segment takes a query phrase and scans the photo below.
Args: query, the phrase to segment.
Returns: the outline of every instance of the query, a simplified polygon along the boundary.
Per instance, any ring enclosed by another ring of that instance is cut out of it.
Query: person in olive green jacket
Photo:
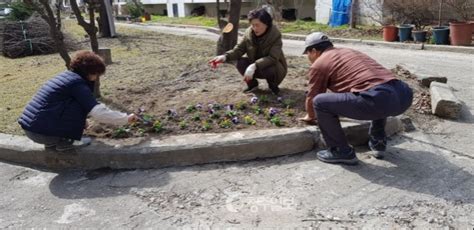
[[[273,25],[272,18],[268,12],[264,9],[260,9],[249,12],[248,18],[251,25],[246,31],[243,39],[240,43],[236,45],[234,49],[227,52],[223,55],[218,56],[209,61],[212,63],[219,63],[237,60],[237,68],[241,75],[244,76],[244,81],[248,84],[244,92],[250,92],[257,88],[258,84],[257,78],[262,79],[266,79],[269,87],[276,96],[280,90],[278,86],[283,80],[287,73],[287,63],[282,48],[282,41],[281,34],[277,27]],[[246,57],[242,56],[246,53]]]

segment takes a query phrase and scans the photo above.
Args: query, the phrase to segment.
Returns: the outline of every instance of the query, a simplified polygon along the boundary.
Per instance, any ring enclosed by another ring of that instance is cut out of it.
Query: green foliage
[[[290,108],[293,107],[296,103],[296,101],[294,99],[288,98],[286,100],[285,98],[282,102],[283,104],[286,108]]]
[[[180,122],[179,125],[180,129],[186,129],[187,127],[188,126],[186,121],[184,120]]]
[[[138,18],[142,16],[143,9],[143,5],[139,2],[138,1],[138,6],[133,2],[132,1],[128,1],[125,6],[129,12],[132,18]]]
[[[213,115],[212,113],[210,117],[213,119],[219,119],[220,118],[220,114],[218,112],[214,112]]]
[[[259,100],[258,100],[260,104],[267,104],[269,101],[269,99],[267,95],[261,95],[260,97],[259,95]]]
[[[127,137],[129,136],[130,130],[124,127],[121,127],[117,129],[113,132],[112,136],[116,138],[120,138]]]
[[[284,112],[284,113],[286,116],[291,117],[295,115],[295,113],[293,109],[291,109],[287,108]]]
[[[192,117],[193,122],[194,121],[198,121],[201,120],[200,115],[199,113],[195,113]]]
[[[226,111],[225,116],[229,118],[231,118],[236,116],[239,114],[235,111],[231,110],[230,111]]]
[[[144,135],[146,131],[145,129],[140,128],[136,130],[138,131],[137,132],[139,136],[144,136]]]
[[[289,23],[284,23],[281,29],[282,33],[289,33],[301,31],[309,31],[307,32],[319,31],[323,32],[331,28],[326,24],[322,24],[311,21],[307,21],[297,20],[297,21]]]
[[[217,23],[215,18],[211,17],[205,17],[201,16],[195,17],[192,16],[188,17],[182,17],[184,18],[178,17],[173,17],[175,18],[164,16],[152,15],[152,22],[157,22],[171,24],[180,24],[193,25],[211,27],[217,27]]]
[[[239,110],[245,110],[248,106],[246,102],[244,101],[239,101],[236,105],[236,109]]]
[[[26,4],[22,2],[15,2],[10,5],[10,8],[12,8],[12,10],[8,16],[9,21],[10,20],[17,21],[23,21],[27,19],[32,15],[34,11],[33,8]]]
[[[194,105],[190,105],[186,107],[186,111],[189,113],[196,111],[196,107]]]
[[[164,127],[163,129],[163,124],[158,120],[153,123],[153,128],[152,126],[153,130],[157,133],[161,133],[159,132],[163,131]]]
[[[257,115],[263,114],[264,112],[259,106],[255,106],[257,107],[254,107],[254,113]]]
[[[280,117],[278,116],[273,116],[270,120],[270,122],[276,126],[281,127],[279,126],[283,126],[283,123]]]
[[[230,128],[232,125],[233,124],[231,120],[226,118],[220,122],[219,125],[221,128]]]
[[[212,129],[212,127],[211,123],[207,121],[203,121],[201,128],[202,131],[207,131],[211,129]]]
[[[250,125],[255,125],[256,123],[256,121],[250,116],[248,115],[244,117],[244,123]]]

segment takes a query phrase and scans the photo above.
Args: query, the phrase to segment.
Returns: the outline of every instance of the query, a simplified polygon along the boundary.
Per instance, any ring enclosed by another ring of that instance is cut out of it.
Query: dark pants
[[[339,116],[360,120],[372,120],[369,133],[374,139],[381,140],[386,137],[385,130],[386,118],[389,116],[396,116],[401,114],[407,110],[412,104],[413,95],[412,91],[406,83],[398,80],[392,80],[388,82],[374,87],[366,91],[355,93],[325,93],[317,95],[313,100],[314,109],[317,115],[318,123],[327,147],[334,147],[345,148],[349,147],[347,140],[343,131],[339,120]]]
[[[36,143],[45,145],[46,148],[55,147],[65,148],[73,145],[74,140],[65,138],[52,136],[48,136],[31,132],[26,130],[24,130],[27,137]]]
[[[261,70],[257,68],[256,73],[255,71],[254,77],[251,81],[247,83],[250,88],[254,87],[258,85],[258,80],[257,82],[256,78],[262,79],[266,79],[269,87],[272,91],[274,91],[278,89],[278,85],[282,82],[283,79],[278,79],[278,77],[276,73],[276,68],[272,68],[271,66]],[[243,76],[248,66],[252,64],[249,60],[248,58],[240,58],[237,62],[236,66],[240,74]]]

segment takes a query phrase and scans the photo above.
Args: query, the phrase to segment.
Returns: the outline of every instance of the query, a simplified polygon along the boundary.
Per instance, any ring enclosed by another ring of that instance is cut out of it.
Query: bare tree
[[[89,37],[92,51],[97,54],[99,54],[99,45],[97,35],[98,30],[95,24],[95,10],[100,8],[101,0],[86,0],[85,3],[87,7],[89,15],[89,22],[86,22],[84,18],[81,14],[81,12],[77,4],[76,0],[70,0],[71,7],[77,19],[79,25],[85,30]],[[95,81],[94,88],[94,96],[98,98],[102,97],[101,96],[100,89],[100,82],[99,78]]]
[[[76,0],[70,0],[71,7],[77,19],[78,23],[85,31],[88,35],[90,40],[91,48],[94,53],[98,53],[98,48],[99,46],[97,36],[98,29],[95,25],[95,10],[100,8],[100,0],[89,0],[85,1],[86,6],[88,10],[89,16],[89,22],[86,22],[83,16],[82,15]]]
[[[458,15],[459,16],[461,20],[468,21],[473,17],[474,17],[474,0],[446,0],[446,5],[453,9]]]
[[[228,33],[221,33],[221,35],[218,41],[217,48],[217,55],[220,55],[231,49],[237,44],[240,14],[241,6],[241,0],[230,0],[229,11],[229,17],[228,22],[232,24],[233,26],[232,30]]]
[[[51,7],[48,0],[39,0],[39,4],[30,0],[25,0],[26,4],[31,6],[40,14],[41,18],[47,22],[49,26],[50,31],[50,35],[51,35],[57,47],[59,53],[61,57],[65,62],[66,67],[69,68],[70,63],[71,59],[68,53],[64,40],[64,36],[61,30],[61,21],[59,4],[55,6],[59,9],[57,9],[56,14],[56,18]]]
[[[356,10],[358,5],[358,1],[356,0],[352,0],[351,5],[350,23],[350,27],[351,29],[355,29],[356,27],[356,20],[357,22],[356,13],[357,12]]]

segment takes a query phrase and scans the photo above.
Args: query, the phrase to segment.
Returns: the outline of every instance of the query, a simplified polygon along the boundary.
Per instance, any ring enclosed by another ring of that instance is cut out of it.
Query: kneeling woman
[[[62,151],[69,150],[74,148],[73,144],[74,140],[81,140],[82,135],[87,123],[86,121],[88,114],[97,121],[103,123],[117,125],[123,125],[134,122],[137,118],[135,114],[127,114],[111,110],[104,105],[97,102],[93,94],[94,83],[99,77],[105,73],[105,65],[101,57],[89,51],[82,51],[77,53],[70,63],[70,70],[63,72],[46,82],[39,90],[26,107],[18,122],[24,130],[27,137],[37,143],[44,144],[47,149]]]
[[[212,59],[210,62],[223,62],[237,60],[237,68],[247,84],[247,88],[243,92],[250,92],[258,86],[258,82],[255,78],[266,79],[269,87],[274,94],[278,95],[280,90],[279,85],[283,80],[287,73],[287,63],[282,48],[282,41],[281,34],[277,27],[273,23],[270,15],[264,8],[249,12],[248,18],[251,25],[246,31],[243,39],[234,49]],[[242,57],[245,53],[247,57]]]

